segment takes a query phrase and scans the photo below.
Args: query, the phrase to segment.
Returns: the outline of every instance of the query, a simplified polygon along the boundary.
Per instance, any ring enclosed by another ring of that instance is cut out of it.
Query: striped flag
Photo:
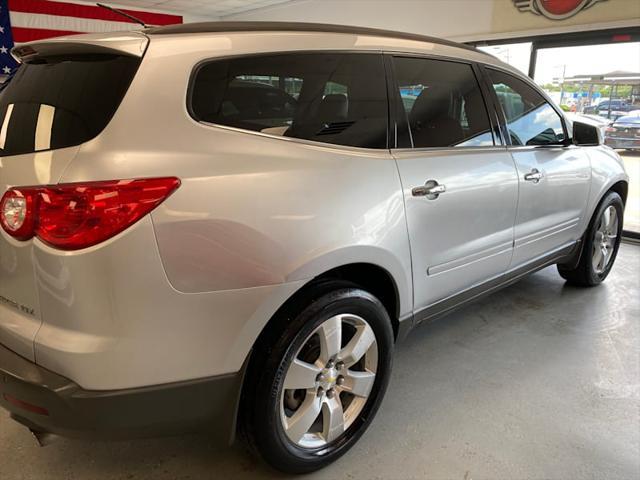
[[[11,48],[13,48],[14,44],[8,8],[7,7],[7,0],[0,0],[0,83],[8,76],[11,75],[17,66],[17,62],[13,58],[10,53]]]
[[[61,1],[43,0],[8,0],[8,7],[10,14],[10,19],[13,29],[13,40],[18,43],[80,33],[101,33],[106,32],[139,29],[139,25],[127,18],[109,10],[90,3],[77,3]],[[141,20],[148,25],[158,26],[183,23],[182,16],[122,9],[125,12]],[[7,0],[0,0],[3,10],[6,10]],[[102,0],[108,5],[110,0]]]

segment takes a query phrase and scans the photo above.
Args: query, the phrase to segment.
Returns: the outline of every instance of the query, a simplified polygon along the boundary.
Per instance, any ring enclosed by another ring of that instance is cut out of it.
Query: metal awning
[[[608,73],[588,75],[578,75],[571,77],[565,77],[562,83],[567,84],[580,84],[603,85],[632,85],[630,86],[640,85],[640,72],[613,71]]]

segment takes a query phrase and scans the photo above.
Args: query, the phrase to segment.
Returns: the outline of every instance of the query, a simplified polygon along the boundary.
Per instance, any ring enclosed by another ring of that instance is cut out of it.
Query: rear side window
[[[492,69],[487,70],[505,117],[512,145],[523,146],[532,146],[562,144],[564,137],[564,132],[561,117],[556,111],[544,98],[540,93],[523,81],[511,75]]]
[[[83,55],[41,59],[37,62],[22,65],[6,88],[0,92],[0,156],[6,156],[67,147],[81,144],[95,137],[106,127],[122,100],[140,62],[139,58],[112,55]]]
[[[411,136],[412,145],[416,148],[433,147],[455,147],[494,146],[494,140],[488,114],[478,82],[471,66],[467,64],[448,61],[419,58],[397,57],[393,61],[399,95]]]
[[[355,147],[386,148],[388,116],[385,75],[382,56],[378,54],[343,54],[312,53],[255,56],[213,61],[198,68],[193,79],[190,97],[190,112],[199,121],[274,135]]]

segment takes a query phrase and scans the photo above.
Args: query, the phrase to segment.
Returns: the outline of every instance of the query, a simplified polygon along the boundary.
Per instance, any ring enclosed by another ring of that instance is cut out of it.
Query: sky
[[[640,42],[628,43],[589,46],[565,47],[539,50],[537,59],[535,77],[536,82],[540,84],[550,83],[555,78],[561,78],[564,69],[566,78],[578,75],[600,74],[618,70],[640,73]],[[532,43],[515,44],[494,46],[479,48],[496,56],[524,72],[528,74],[529,58]]]

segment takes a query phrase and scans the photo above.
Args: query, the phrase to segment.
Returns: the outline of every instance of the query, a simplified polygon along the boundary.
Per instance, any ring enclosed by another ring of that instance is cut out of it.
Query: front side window
[[[396,57],[393,62],[402,106],[411,136],[413,148],[434,147],[461,147],[494,146],[494,140],[488,115],[479,84],[471,66],[467,64],[448,61],[418,58]]]
[[[387,148],[387,126],[388,118],[385,76],[382,57],[378,54],[352,54],[304,53],[255,56],[213,61],[196,70],[191,93],[191,113],[198,121],[244,129],[274,135],[348,146],[371,148]]]
[[[489,75],[505,117],[512,145],[523,146],[555,145],[563,143],[565,137],[561,118],[554,108],[548,103],[540,93],[523,81],[511,75],[492,69],[488,69]]]

